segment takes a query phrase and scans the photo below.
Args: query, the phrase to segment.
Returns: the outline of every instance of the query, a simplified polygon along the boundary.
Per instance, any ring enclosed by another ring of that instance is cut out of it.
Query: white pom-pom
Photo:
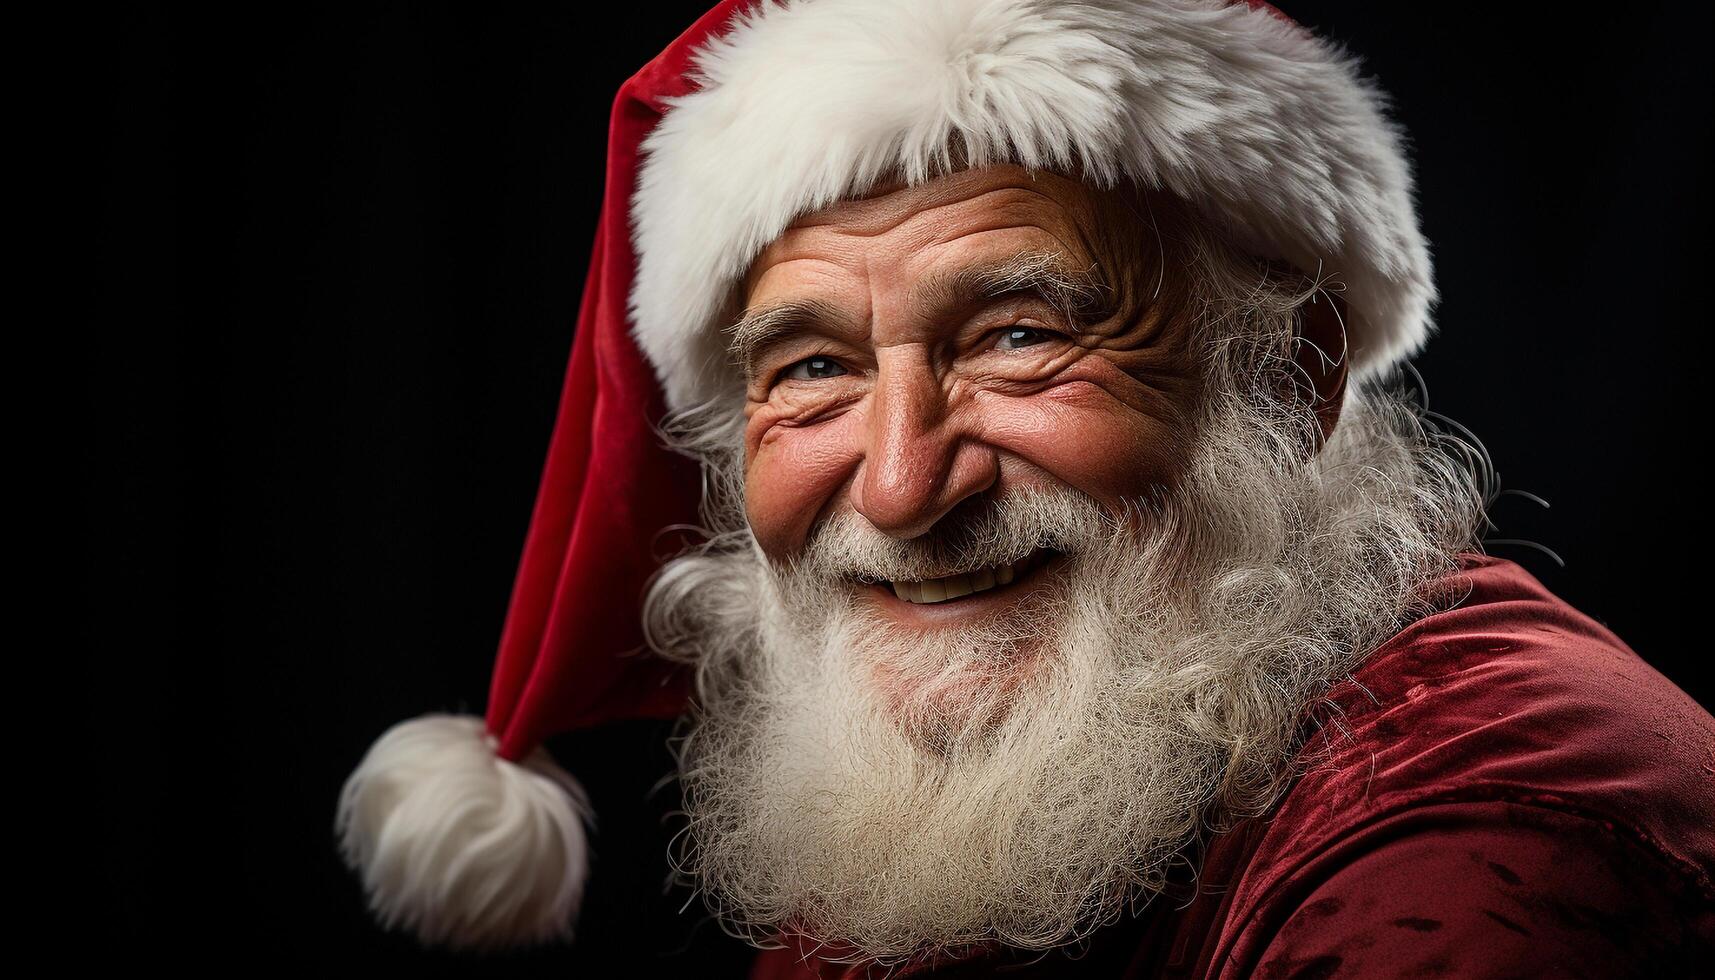
[[[592,819],[582,788],[540,748],[520,764],[499,758],[480,718],[442,714],[399,723],[379,738],[342,788],[335,828],[346,862],[362,876],[372,910],[385,926],[408,929],[426,944],[471,949],[487,949],[570,939],[587,875],[588,853],[584,823]]]

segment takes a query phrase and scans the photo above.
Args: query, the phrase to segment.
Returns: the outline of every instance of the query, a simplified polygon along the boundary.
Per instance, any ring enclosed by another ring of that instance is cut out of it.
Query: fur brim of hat
[[[1352,370],[1361,378],[1414,351],[1427,336],[1433,292],[1430,259],[1415,217],[1411,177],[1398,132],[1384,117],[1385,98],[1341,51],[1267,8],[1205,0],[766,0],[747,10],[694,57],[698,90],[675,100],[646,141],[631,215],[638,268],[629,303],[633,327],[675,410],[733,396],[738,389],[719,326],[734,284],[762,248],[799,216],[861,191],[887,173],[917,181],[947,169],[956,146],[967,165],[1006,161],[1032,168],[1077,168],[1086,179],[1110,186],[1120,177],[1183,197],[1248,251],[1342,283]]]

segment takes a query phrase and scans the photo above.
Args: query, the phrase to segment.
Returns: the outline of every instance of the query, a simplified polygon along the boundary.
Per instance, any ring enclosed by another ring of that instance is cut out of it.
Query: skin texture
[[[744,281],[744,322],[797,310],[739,348],[747,382],[745,446],[747,511],[759,544],[776,561],[794,555],[818,520],[852,508],[882,532],[904,539],[924,535],[955,507],[1022,486],[1062,483],[1112,507],[1172,481],[1193,437],[1202,376],[1192,351],[1194,319],[1171,246],[1184,211],[1167,197],[1093,189],[1070,177],[998,165],[951,174],[914,187],[886,186],[866,198],[837,204],[798,220],[758,256]],[[1052,290],[952,290],[959,278],[1015,261],[1025,254],[1094,285],[1075,308]],[[1325,432],[1331,428],[1345,369],[1326,367],[1317,356],[1312,373]],[[912,608],[888,595],[901,617],[926,613],[956,620],[961,602]],[[1324,350],[1340,350],[1338,334],[1319,343]]]

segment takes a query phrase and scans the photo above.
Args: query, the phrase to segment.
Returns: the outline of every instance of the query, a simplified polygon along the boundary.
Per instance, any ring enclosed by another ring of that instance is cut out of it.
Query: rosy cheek
[[[1125,403],[1097,385],[1075,381],[1023,396],[988,394],[980,397],[986,441],[1046,472],[1051,477],[1108,504],[1144,494],[1157,485],[1174,479],[1186,436],[1169,410],[1158,415]]]
[[[747,431],[746,508],[753,532],[765,553],[778,558],[792,554],[799,548],[818,517],[829,511],[842,487],[847,484],[862,456],[861,411],[853,410],[812,425],[794,426],[754,416]]]

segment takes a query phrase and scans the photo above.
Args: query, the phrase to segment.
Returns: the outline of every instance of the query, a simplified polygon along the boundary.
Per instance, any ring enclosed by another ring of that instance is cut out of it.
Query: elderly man
[[[679,760],[688,821],[680,865],[731,928],[762,946],[756,977],[833,976],[844,972],[1111,976],[1657,974],[1683,969],[1715,938],[1714,722],[1612,636],[1513,565],[1471,552],[1483,505],[1480,470],[1387,382],[1389,369],[1425,338],[1434,290],[1397,137],[1351,63],[1265,5],[1157,0],[800,0],[719,5],[629,82],[615,105],[605,213],[551,453],[507,623],[486,721],[433,716],[387,733],[349,780],[338,812],[343,844],[381,916],[433,942],[479,947],[568,935],[586,863],[581,790],[539,747],[548,734],[625,717],[692,715]],[[697,519],[707,539],[661,565],[662,532]]]

